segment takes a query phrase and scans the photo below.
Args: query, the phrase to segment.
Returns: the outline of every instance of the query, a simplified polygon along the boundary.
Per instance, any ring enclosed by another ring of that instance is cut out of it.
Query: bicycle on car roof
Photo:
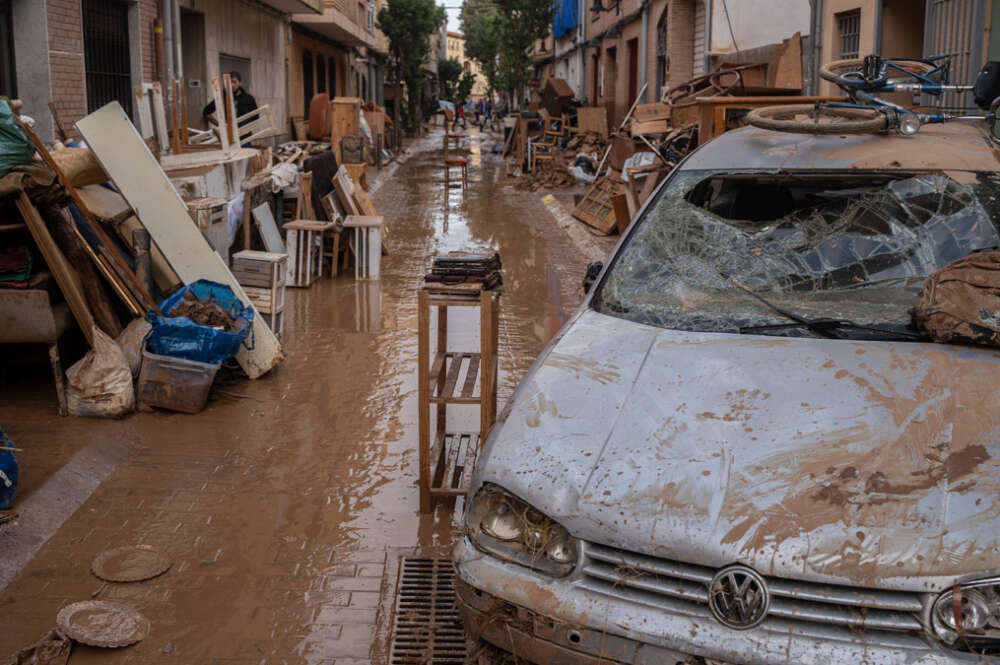
[[[972,85],[949,84],[948,80],[953,55],[945,55],[928,58],[884,58],[871,54],[865,58],[835,61],[820,68],[819,76],[837,85],[848,96],[846,101],[819,102],[809,105],[772,106],[753,110],[747,116],[749,124],[757,127],[785,132],[823,134],[856,134],[877,133],[894,130],[903,135],[914,135],[924,124],[938,124],[957,120],[987,122],[994,139],[1000,139],[1000,122],[997,117],[1000,106],[1000,62],[991,61],[985,64]],[[877,93],[903,92],[928,95],[938,98],[944,93],[973,93],[975,104],[985,113],[972,115],[962,110],[908,108],[879,97]]]

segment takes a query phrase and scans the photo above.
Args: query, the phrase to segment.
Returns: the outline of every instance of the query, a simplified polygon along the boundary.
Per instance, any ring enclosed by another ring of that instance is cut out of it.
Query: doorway
[[[199,12],[181,9],[181,37],[183,45],[183,69],[185,76],[185,99],[189,126],[207,129],[207,124],[202,117],[202,110],[209,101],[210,87],[206,82],[206,69],[207,68],[204,15]]]
[[[628,59],[628,94],[624,102],[630,106],[635,100],[638,93],[638,38],[634,38],[627,41]]]
[[[242,83],[242,87],[253,95],[252,79],[251,74],[252,68],[250,59],[224,54],[220,54],[220,75],[227,74],[235,71],[240,75]]]

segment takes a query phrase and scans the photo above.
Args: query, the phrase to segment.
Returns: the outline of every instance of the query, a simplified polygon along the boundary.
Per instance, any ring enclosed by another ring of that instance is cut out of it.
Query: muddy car
[[[711,661],[764,664],[1000,662],[1000,586],[1000,352],[994,348],[933,344],[911,325],[911,307],[927,277],[952,260],[1000,245],[1000,162],[996,149],[976,126],[954,124],[923,128],[918,136],[803,136],[746,128],[729,132],[690,155],[647,202],[576,313],[527,373],[485,444],[470,492],[464,533],[454,551],[459,603],[471,635],[533,663],[603,663],[666,664]]]

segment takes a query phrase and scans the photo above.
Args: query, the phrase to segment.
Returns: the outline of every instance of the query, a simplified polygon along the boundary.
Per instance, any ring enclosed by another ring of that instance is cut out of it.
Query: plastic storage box
[[[154,407],[194,414],[200,412],[204,408],[213,382],[221,363],[213,364],[151,353],[144,345],[142,353],[142,363],[137,386],[137,402],[140,407]]]

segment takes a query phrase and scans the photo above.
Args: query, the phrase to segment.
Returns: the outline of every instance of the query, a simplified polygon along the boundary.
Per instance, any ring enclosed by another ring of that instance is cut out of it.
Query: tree
[[[460,78],[462,77],[463,69],[462,65],[456,58],[442,59],[438,64],[438,74],[439,82],[442,88],[443,98],[455,102],[459,101],[457,95]]]
[[[507,91],[518,101],[522,98],[524,89],[529,77],[531,64],[530,52],[536,41],[545,37],[551,28],[554,12],[554,5],[548,0],[495,0],[499,9],[501,41],[500,45],[499,74],[498,78],[501,85]]]
[[[546,36],[550,30],[555,10],[551,0],[466,0],[461,11],[460,19],[466,39],[466,55],[480,63],[491,92],[495,89],[505,90],[515,99],[519,99],[528,79],[531,65],[530,51],[536,41]]]
[[[400,126],[400,108],[402,104],[401,83],[405,83],[407,92],[407,124],[411,131],[418,131],[422,121],[420,105],[422,97],[424,78],[423,66],[430,50],[429,37],[439,29],[446,17],[444,8],[437,6],[433,0],[388,0],[387,4],[378,12],[377,26],[388,39],[390,55],[396,82],[395,123]]]
[[[456,100],[460,102],[468,99],[475,84],[475,76],[470,70],[464,70],[460,79],[456,87]]]
[[[500,51],[500,17],[496,6],[492,0],[465,0],[460,11],[460,23],[465,39],[465,55],[478,63],[487,83],[490,99],[498,86],[498,68],[497,64]]]

